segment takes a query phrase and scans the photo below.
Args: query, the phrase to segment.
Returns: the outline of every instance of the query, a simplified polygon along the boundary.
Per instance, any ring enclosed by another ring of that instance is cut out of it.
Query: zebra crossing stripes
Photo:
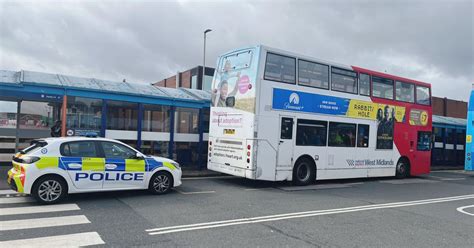
[[[5,208],[1,208],[2,211],[0,211],[0,216],[17,215],[44,213],[58,212],[67,211],[80,210],[80,209],[77,204],[60,204],[58,205],[37,206],[17,207]]]
[[[7,190],[0,190],[0,232],[8,232],[21,233],[26,238],[16,235],[3,236],[3,239],[11,239],[9,240],[0,241],[0,247],[77,247],[106,244],[97,232],[90,232],[86,229],[88,224],[92,222],[84,215],[76,214],[82,209],[76,204],[40,205],[35,204],[33,198],[25,195],[13,195]],[[76,232],[68,234],[66,228],[86,225],[85,228],[72,228]],[[63,212],[57,217],[50,217],[50,212]],[[52,228],[56,228],[61,227],[61,233],[51,232]],[[45,236],[45,233],[53,233],[58,235]],[[24,214],[31,214],[26,219]],[[69,213],[75,213],[73,214],[66,215]]]
[[[27,203],[34,202],[34,199],[30,197],[7,197],[5,198],[0,198],[0,204],[12,204],[23,203]]]
[[[97,232],[85,232],[83,233],[79,233],[63,235],[52,236],[35,238],[15,240],[5,241],[0,241],[0,247],[56,247],[80,247],[85,246],[105,244],[105,243]]]
[[[0,231],[15,230],[22,230],[36,228],[40,228],[58,226],[66,226],[71,225],[86,224],[91,223],[86,216],[82,215],[77,215],[73,216],[66,216],[45,218],[25,219],[20,220],[0,221]]]

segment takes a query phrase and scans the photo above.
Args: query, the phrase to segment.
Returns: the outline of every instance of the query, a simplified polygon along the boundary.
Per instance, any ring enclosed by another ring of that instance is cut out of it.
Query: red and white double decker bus
[[[316,180],[346,178],[419,175],[430,171],[432,113],[430,84],[410,79],[353,66],[334,63],[302,55],[263,46],[254,46],[235,50],[220,56],[213,81],[208,166],[211,170],[251,179],[275,181],[291,180],[300,185],[308,184]]]

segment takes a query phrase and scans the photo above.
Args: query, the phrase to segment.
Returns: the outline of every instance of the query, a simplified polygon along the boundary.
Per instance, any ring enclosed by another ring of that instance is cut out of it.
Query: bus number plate
[[[224,129],[224,134],[231,135],[235,134],[235,129]]]

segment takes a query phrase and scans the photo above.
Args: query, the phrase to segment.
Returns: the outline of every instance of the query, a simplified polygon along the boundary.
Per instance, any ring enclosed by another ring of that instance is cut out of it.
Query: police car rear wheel
[[[60,201],[66,196],[67,192],[67,188],[65,182],[60,178],[56,176],[44,176],[37,181],[34,186],[32,193],[36,200],[44,204],[52,204]]]
[[[154,174],[150,181],[149,190],[154,194],[164,194],[170,191],[172,187],[173,183],[173,179],[170,173],[162,171],[163,172],[158,172]]]

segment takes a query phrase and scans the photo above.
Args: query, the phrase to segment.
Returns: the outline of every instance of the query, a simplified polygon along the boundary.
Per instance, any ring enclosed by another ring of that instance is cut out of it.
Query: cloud
[[[207,47],[207,66],[213,66],[218,55],[238,47],[256,44],[262,44],[322,59],[350,65],[355,65],[432,83],[434,95],[453,98],[466,101],[474,78],[474,24],[473,1],[373,1],[218,1],[205,2],[201,1],[155,2],[150,1],[130,2],[119,1],[83,2],[0,2],[0,68],[15,70],[33,70],[120,81],[125,78],[130,82],[151,83],[202,63],[203,32],[207,27],[214,30],[208,34]]]

